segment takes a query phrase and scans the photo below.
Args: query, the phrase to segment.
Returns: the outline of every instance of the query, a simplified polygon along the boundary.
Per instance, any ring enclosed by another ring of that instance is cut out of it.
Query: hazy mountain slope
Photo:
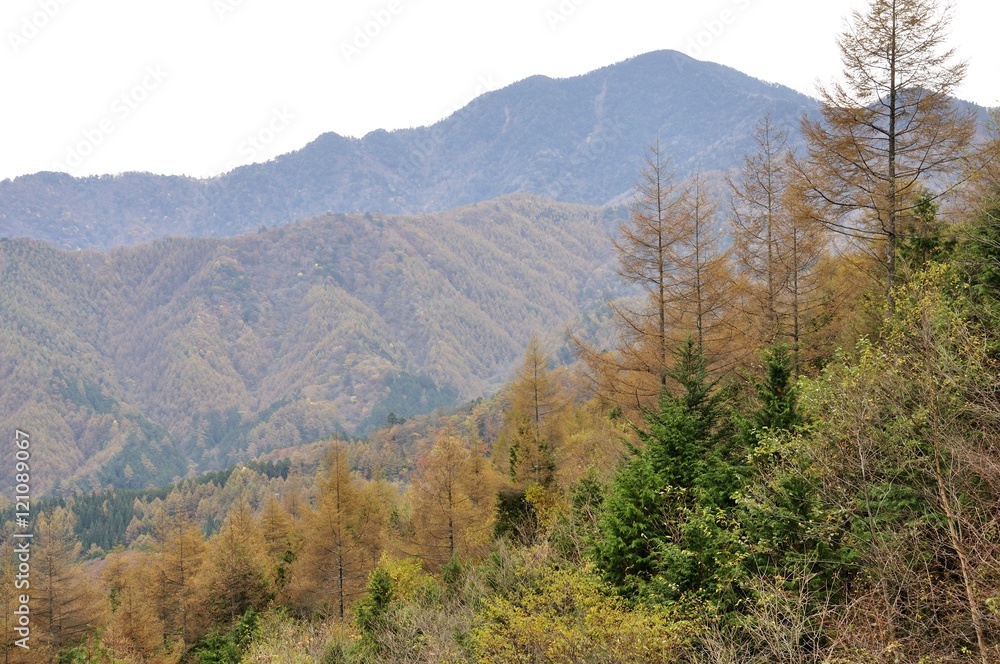
[[[167,480],[192,468],[214,468],[251,455],[383,422],[390,410],[404,416],[480,395],[503,379],[522,352],[528,333],[556,331],[588,302],[601,301],[613,286],[608,236],[616,218],[608,211],[519,195],[429,216],[327,215],[264,232],[223,239],[167,239],[105,252],[59,250],[30,239],[0,241],[0,380],[0,427],[28,429],[34,436],[40,479],[139,486]]]
[[[554,80],[539,75],[480,96],[458,112],[432,126],[391,132],[377,131],[357,140],[327,133],[296,152],[207,180],[134,173],[77,179],[62,174],[42,173],[0,182],[0,236],[38,238],[66,248],[103,248],[139,242],[162,236],[229,236],[328,212],[379,211],[386,213],[417,213],[442,210],[510,193],[529,192],[557,200],[599,205],[623,196],[634,183],[646,148],[657,134],[682,176],[697,168],[709,171],[737,167],[750,143],[752,125],[766,112],[793,128],[803,113],[814,108],[814,101],[789,89],[761,82],[724,66],[697,61],[674,51],[654,52],[574,78]]]

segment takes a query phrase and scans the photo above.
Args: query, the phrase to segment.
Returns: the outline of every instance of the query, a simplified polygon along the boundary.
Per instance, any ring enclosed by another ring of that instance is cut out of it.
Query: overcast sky
[[[851,8],[865,7],[864,0],[703,0],[505,0],[497,3],[478,0],[2,0],[0,59],[0,179],[50,169],[82,176],[136,170],[204,177],[300,148],[327,130],[358,137],[374,129],[427,125],[451,113],[478,95],[538,73],[558,78],[576,75],[655,49],[673,49],[814,95],[816,81],[829,82],[840,68],[835,41]],[[987,106],[1000,105],[1000,4],[992,0],[956,0],[951,40],[971,66],[960,96]]]

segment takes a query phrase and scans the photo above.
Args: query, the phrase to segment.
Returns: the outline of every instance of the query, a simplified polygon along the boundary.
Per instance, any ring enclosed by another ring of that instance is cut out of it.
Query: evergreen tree
[[[749,417],[740,421],[741,435],[746,445],[752,445],[761,430],[774,430],[791,431],[804,422],[798,406],[798,395],[793,374],[793,361],[788,347],[782,343],[770,348],[764,355],[764,376],[753,381],[758,406]]]
[[[632,458],[618,471],[606,502],[596,557],[607,579],[629,595],[651,594],[659,601],[670,601],[700,593],[717,598],[727,591],[722,569],[725,543],[729,538],[729,512],[733,504],[733,495],[739,487],[739,476],[730,458],[731,437],[725,426],[719,426],[720,392],[713,392],[700,348],[692,339],[678,351],[672,378],[683,387],[678,397],[663,391],[658,409],[645,411],[645,426],[637,430],[643,446],[633,450]]]

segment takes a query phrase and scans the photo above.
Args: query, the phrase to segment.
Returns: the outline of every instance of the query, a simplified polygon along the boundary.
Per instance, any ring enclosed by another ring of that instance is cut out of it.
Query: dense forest
[[[39,662],[620,663],[996,662],[1000,652],[1000,116],[986,129],[950,98],[965,69],[943,42],[948,15],[934,0],[876,0],[853,16],[840,41],[844,81],[821,90],[822,114],[802,120],[803,151],[790,148],[789,128],[764,115],[753,130],[753,148],[726,181],[676,175],[666,148],[652,136],[629,210],[612,242],[620,284],[642,295],[612,300],[607,315],[618,334],[597,336],[581,318],[568,335],[573,362],[554,361],[560,351],[527,319],[518,371],[494,396],[407,417],[390,410],[370,433],[263,451],[255,461],[154,489],[141,487],[62,493],[35,503],[31,557],[31,651],[16,647],[18,597],[5,585],[3,637],[9,661]],[[16,540],[5,536],[0,575],[14,579]]]
[[[394,414],[403,418],[495,392],[518,359],[533,328],[562,344],[562,325],[622,290],[614,277],[612,251],[606,239],[621,216],[620,211],[551,202],[534,196],[512,196],[435,215],[403,216],[333,214],[227,240],[171,239],[106,252],[69,252],[26,239],[0,241],[0,374],[19,389],[0,391],[0,428],[30,430],[39,442],[38,490],[161,486],[199,471],[218,470],[275,450],[342,434],[363,436]],[[13,469],[3,466],[0,479],[11,482]]]

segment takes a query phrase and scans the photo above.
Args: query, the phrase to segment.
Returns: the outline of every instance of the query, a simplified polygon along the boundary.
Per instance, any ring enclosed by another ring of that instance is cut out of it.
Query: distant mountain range
[[[596,205],[623,200],[635,183],[645,151],[657,135],[680,175],[736,168],[751,145],[752,127],[764,113],[771,113],[776,122],[795,128],[801,115],[817,108],[813,100],[786,87],[763,82],[724,66],[698,61],[677,52],[659,50],[578,77],[559,80],[536,76],[485,94],[433,126],[389,132],[376,130],[359,140],[326,133],[299,151],[206,180],[140,173],[80,178],[49,172],[0,181],[0,237],[31,237],[65,248],[106,248],[145,242],[163,236],[225,237],[331,212],[423,213],[440,211],[512,193],[531,193],[559,201]]]
[[[0,430],[31,432],[38,490],[50,489],[55,479],[84,488],[110,484],[135,487],[164,483],[189,471],[220,468],[269,451],[383,424],[390,412],[403,417],[484,395],[506,378],[532,331],[554,333],[591,302],[601,302],[618,287],[609,239],[618,219],[606,209],[556,203],[528,195],[515,195],[429,216],[387,216],[375,213],[322,216],[264,232],[223,239],[167,239],[106,252],[61,250],[34,240],[0,240]],[[10,464],[0,468],[0,481],[12,481]]]

